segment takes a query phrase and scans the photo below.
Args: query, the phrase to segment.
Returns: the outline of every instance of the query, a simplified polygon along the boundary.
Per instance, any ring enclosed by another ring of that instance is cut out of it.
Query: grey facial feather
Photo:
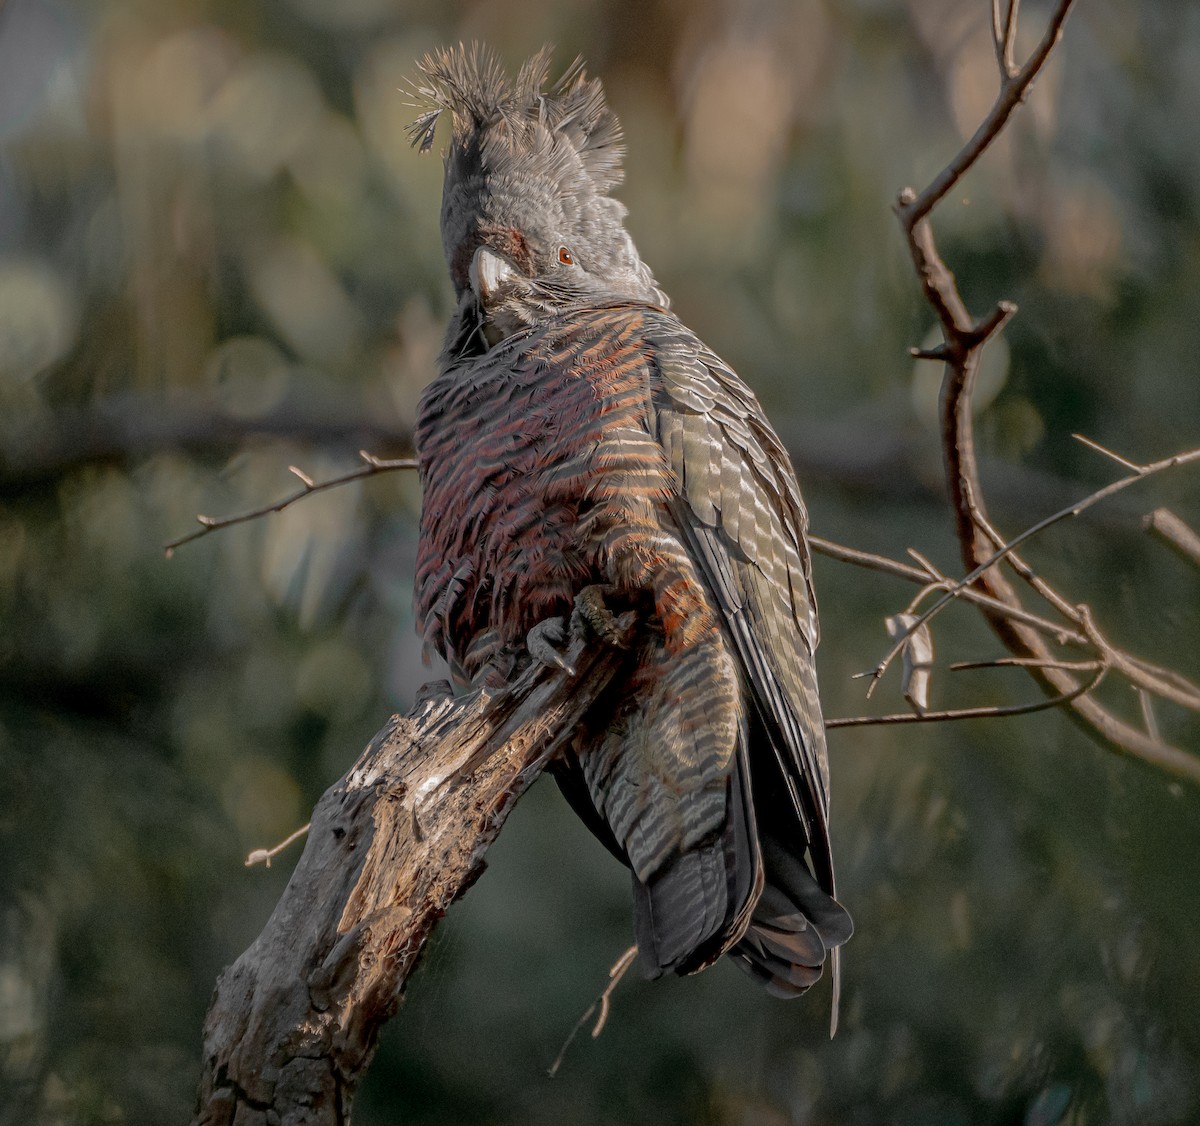
[[[429,53],[419,65],[424,79],[412,91],[427,109],[408,129],[414,146],[429,151],[440,116],[450,116],[451,130],[445,161],[442,229],[444,248],[457,292],[467,302],[467,274],[472,253],[485,242],[513,258],[523,273],[528,293],[512,295],[513,302],[544,311],[560,306],[627,301],[666,305],[667,301],[624,228],[625,207],[608,193],[623,180],[621,131],[598,79],[589,79],[577,58],[556,83],[549,84],[551,49],[547,46],[528,60],[511,80],[491,50],[477,43]],[[558,247],[568,247],[576,268],[559,270]],[[509,322],[526,320],[521,310],[508,309]],[[491,311],[475,309],[468,315],[487,319]]]

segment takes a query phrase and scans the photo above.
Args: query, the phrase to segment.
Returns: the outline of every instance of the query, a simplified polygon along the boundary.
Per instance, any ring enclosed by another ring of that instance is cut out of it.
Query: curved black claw
[[[568,630],[566,618],[561,617],[547,618],[529,629],[526,640],[526,648],[532,658],[547,666],[558,668],[574,677],[576,670],[565,658],[564,651],[568,641]]]

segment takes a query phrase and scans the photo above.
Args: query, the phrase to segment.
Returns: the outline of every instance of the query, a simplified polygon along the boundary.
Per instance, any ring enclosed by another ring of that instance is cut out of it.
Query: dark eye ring
[[[558,250],[558,259],[561,264],[568,265],[573,265],[575,260],[569,249],[565,246],[560,246]]]

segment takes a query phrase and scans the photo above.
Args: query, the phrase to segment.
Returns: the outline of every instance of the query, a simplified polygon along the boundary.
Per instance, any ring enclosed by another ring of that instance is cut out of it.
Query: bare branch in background
[[[969,141],[920,194],[909,187],[901,191],[896,208],[924,294],[942,326],[943,345],[918,354],[946,363],[941,399],[943,461],[966,578],[955,584],[916,623],[923,623],[964,589],[974,589],[1007,609],[982,608],[997,637],[1055,702],[1067,708],[1080,725],[1104,745],[1200,783],[1200,758],[1161,741],[1156,723],[1144,722],[1145,731],[1118,717],[1091,694],[1092,684],[1081,685],[1070,669],[1061,668],[1042,631],[1016,614],[1024,608],[1015,588],[994,564],[1004,559],[1019,578],[1064,618],[1068,626],[1087,635],[1103,669],[1116,669],[1137,688],[1194,710],[1200,710],[1200,694],[1177,674],[1165,669],[1151,673],[1146,663],[1116,650],[1101,637],[1086,606],[1076,604],[1038,576],[1013,549],[1052,522],[1074,514],[1074,505],[1008,541],[992,525],[984,499],[974,441],[972,394],[983,346],[1016,310],[1010,302],[999,302],[990,314],[977,321],[966,308],[953,274],[940,256],[928,218],[934,208],[994,141],[1041,71],[1059,39],[1073,0],[1058,0],[1042,38],[1029,59],[1018,68],[1012,58],[1018,14],[1017,0],[1010,0],[1002,17],[1000,0],[992,0],[992,31],[999,75],[999,91],[991,110]],[[1147,466],[1126,465],[1132,473],[1081,502],[1089,506],[1153,472],[1200,459],[1199,450]],[[902,646],[902,639],[877,670],[877,676]]]
[[[1000,10],[1000,0],[992,0],[992,31],[997,61],[1002,73],[1008,78],[1016,78],[1018,71],[1014,57],[1015,38],[1019,9],[1019,0],[1008,0],[1006,14],[1002,24]]]
[[[1191,710],[1200,712],[1200,688],[1177,672],[1143,660],[1100,639],[1093,624],[1090,634],[1035,614],[1019,605],[1012,605],[940,574],[926,559],[920,569],[886,557],[837,544],[819,537],[810,537],[810,545],[815,553],[922,585],[924,594],[934,590],[953,591],[956,600],[974,605],[989,617],[995,616],[1028,626],[1059,644],[1101,655],[1086,661],[1071,661],[1052,656],[1018,656],[983,662],[958,662],[948,667],[952,670],[1009,666],[1033,669],[1084,671],[1096,669],[1098,662],[1126,677],[1139,692],[1147,690]],[[986,708],[827,720],[826,729],[887,723],[938,722],[950,719],[983,718],[1023,714],[1069,703],[1097,685],[1088,683],[1080,692],[1073,688],[1038,705],[1018,705],[1010,709]],[[1178,760],[1173,770],[1200,782],[1200,761],[1190,756]],[[873,678],[875,669],[859,675]]]
[[[1092,679],[1076,686],[1070,693],[1026,704],[1006,706],[984,706],[972,708],[914,712],[830,719],[825,722],[826,729],[831,730],[840,728],[938,722],[1018,716],[1057,708],[1097,688],[1109,670],[1103,663],[1094,662],[1086,667],[1096,670]],[[1200,770],[1193,777],[1200,783]]]
[[[1200,448],[1180,454],[1141,467],[1121,459],[1122,463],[1133,468],[1133,473],[1095,491],[1075,504],[1059,511],[1034,524],[987,556],[968,574],[948,587],[942,597],[897,635],[895,644],[875,669],[867,696],[895,658],[902,653],[910,638],[931,619],[990,569],[1013,553],[1018,546],[1055,524],[1079,514],[1110,496],[1145,478],[1166,470],[1200,461]],[[1067,614],[1075,623],[1082,620],[1078,608],[1068,606]],[[1052,667],[1047,662],[1035,662],[1031,667]],[[1200,693],[1195,701],[1200,707]]]
[[[999,93],[993,106],[973,136],[936,178],[918,195],[909,188],[901,196],[899,211],[907,233],[911,234],[971,167],[1002,131],[1011,114],[1024,99],[1062,35],[1063,25],[1074,0],[1061,0],[1056,4],[1044,36],[1027,62],[1014,72],[1012,58],[1018,12],[1016,0],[1009,0],[1008,14],[998,61],[1001,80]],[[951,280],[951,289],[936,295],[955,303],[964,315],[964,322],[971,321]],[[945,271],[945,264],[939,258],[926,264]],[[994,35],[998,27],[998,15],[995,5],[993,11]],[[962,342],[947,339],[947,347]]]
[[[232,516],[219,518],[202,515],[196,517],[201,527],[197,530],[164,544],[164,552],[169,559],[178,547],[225,528],[257,519],[270,514],[279,512],[300,500],[319,492],[383,473],[401,469],[417,469],[417,462],[413,459],[381,459],[361,449],[358,456],[365,463],[357,469],[317,483],[306,473],[294,465],[288,466],[288,471],[301,481],[300,489],[273,503]]]
[[[920,569],[890,558],[841,545],[819,537],[811,536],[808,543],[815,553],[837,560],[946,591],[956,582],[941,574],[926,561],[926,569]],[[1089,644],[1086,636],[1061,623],[1056,623],[1020,607],[1011,606],[973,588],[958,590],[957,598],[993,612],[1008,616],[1042,631],[1062,645],[1070,644],[1085,647]]]

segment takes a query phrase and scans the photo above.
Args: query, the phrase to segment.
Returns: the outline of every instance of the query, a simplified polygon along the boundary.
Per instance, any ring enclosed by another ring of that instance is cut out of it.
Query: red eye
[[[558,250],[558,259],[561,264],[568,265],[573,265],[575,261],[573,256],[566,246],[560,246]]]

